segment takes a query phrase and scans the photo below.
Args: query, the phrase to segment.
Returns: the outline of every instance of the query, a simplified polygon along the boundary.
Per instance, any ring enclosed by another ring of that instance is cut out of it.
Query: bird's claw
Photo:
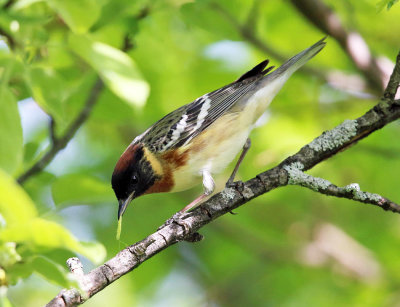
[[[189,225],[188,224],[182,217],[185,213],[186,212],[180,212],[180,211],[176,213],[170,218],[160,227],[157,229],[159,230],[164,227],[172,224],[176,224],[180,226],[184,229],[183,240],[187,241],[192,243],[201,241],[204,237],[200,233],[196,232],[192,233]]]
[[[237,181],[228,181],[226,184],[226,188],[232,188],[239,191],[243,191],[244,187],[244,185],[243,181],[239,181],[241,180]]]
[[[159,230],[164,227],[170,225],[174,223],[178,225],[183,227],[186,234],[190,232],[190,228],[188,224],[182,219],[183,213],[179,211],[179,212],[176,213],[163,224],[158,230]]]
[[[226,184],[226,188],[232,188],[242,193],[244,189],[244,185],[243,181],[232,181],[228,180],[228,182]],[[238,213],[232,212],[234,211],[229,211],[230,214],[235,215]]]

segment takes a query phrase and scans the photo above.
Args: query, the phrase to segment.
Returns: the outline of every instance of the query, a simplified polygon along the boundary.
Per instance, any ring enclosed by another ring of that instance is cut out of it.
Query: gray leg
[[[235,177],[240,165],[251,146],[251,141],[248,137],[244,145],[240,156],[233,171],[226,184],[227,187],[232,186],[232,185],[234,181]]]

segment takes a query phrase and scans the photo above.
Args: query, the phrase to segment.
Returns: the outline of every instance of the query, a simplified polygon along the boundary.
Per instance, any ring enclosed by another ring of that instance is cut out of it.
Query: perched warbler
[[[173,111],[155,123],[143,133],[135,138],[121,156],[115,167],[112,177],[112,187],[119,202],[118,219],[122,216],[131,201],[141,195],[162,192],[174,192],[188,189],[202,181],[205,192],[180,211],[188,211],[213,192],[215,187],[213,175],[222,171],[235,157],[243,147],[242,153],[227,183],[231,184],[234,179],[236,172],[250,145],[249,135],[256,121],[266,110],[270,103],[291,75],[319,52],[325,45],[324,38],[288,60],[276,70],[272,71],[273,67],[266,68],[269,62],[265,60],[233,82],[221,88],[200,97],[192,102]]]

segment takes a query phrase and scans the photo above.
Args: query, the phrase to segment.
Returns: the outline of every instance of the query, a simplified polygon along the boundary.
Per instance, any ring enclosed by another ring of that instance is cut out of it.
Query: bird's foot
[[[200,233],[196,232],[192,233],[190,225],[185,221],[185,216],[187,213],[180,211],[176,213],[170,218],[160,227],[157,229],[159,230],[167,226],[172,224],[176,224],[182,227],[183,229],[184,234],[183,235],[184,239],[183,240],[190,242],[196,242],[201,241],[204,237]]]
[[[187,235],[190,231],[190,226],[186,223],[184,219],[182,218],[185,214],[186,213],[180,211],[178,212],[177,212],[162,225],[158,230],[172,224],[176,224],[182,227],[183,227],[185,235],[186,233]]]
[[[185,224],[184,219],[183,221],[182,217],[184,214],[184,212],[178,211],[162,225],[159,229],[172,224],[174,223],[179,225],[184,224]]]
[[[225,187],[228,188],[232,188],[240,192],[244,190],[244,185],[243,181],[234,181],[228,180],[226,183]]]
[[[228,180],[226,183],[226,188],[232,188],[240,192],[240,193],[243,192],[244,188],[244,184],[243,181],[238,181]],[[234,211],[229,211],[230,214],[235,215],[238,213],[232,212]]]

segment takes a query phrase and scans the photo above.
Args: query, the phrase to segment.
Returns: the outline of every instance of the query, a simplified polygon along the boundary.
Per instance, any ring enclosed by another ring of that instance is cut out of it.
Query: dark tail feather
[[[268,65],[269,61],[268,59],[267,59],[257,65],[252,69],[241,76],[235,81],[238,82],[239,82],[244,80],[255,76],[264,75],[269,72],[275,67],[273,66],[266,69],[264,68]]]
[[[272,70],[276,67],[275,66],[271,66],[269,67],[263,71],[262,70],[262,75],[266,75],[267,74]]]

